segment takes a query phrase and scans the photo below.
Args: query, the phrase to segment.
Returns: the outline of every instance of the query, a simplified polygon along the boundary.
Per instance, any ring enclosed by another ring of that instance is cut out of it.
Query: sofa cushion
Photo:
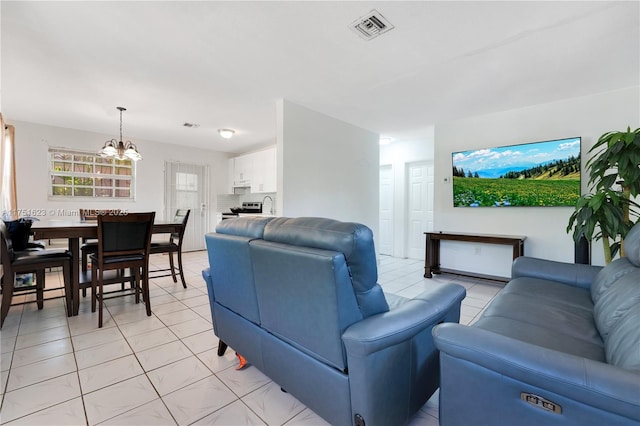
[[[221,305],[257,324],[260,320],[256,295],[255,291],[253,270],[249,250],[249,243],[254,239],[249,237],[216,233],[210,233],[205,236],[210,266],[210,274],[214,284],[215,292],[211,295]]]
[[[628,273],[636,271],[637,269],[629,260],[629,259],[625,257],[623,258],[619,258],[613,261],[601,270],[596,276],[591,286],[591,297],[594,304],[598,302],[599,298],[607,291],[612,284]]]
[[[373,234],[370,228],[360,224],[321,218],[305,217],[301,218],[276,218],[267,224],[264,231],[263,240],[299,246],[312,247],[327,250],[331,250],[343,253],[351,276],[352,284],[360,310],[364,318],[389,310],[385,297],[381,288],[377,283],[377,264],[373,239]]]
[[[608,290],[603,293],[596,303],[594,309],[594,316],[598,330],[605,341],[617,323],[628,311],[640,309],[640,268],[635,271],[628,273],[621,277],[610,286]]]
[[[607,362],[621,368],[640,371],[640,305],[634,309],[627,311],[611,330],[605,341],[605,347]]]
[[[472,325],[476,327],[531,344],[569,354],[598,361],[604,362],[606,358],[605,350],[602,344],[598,344],[561,333],[547,327],[508,318],[490,317],[484,316]]]
[[[305,247],[300,247],[261,240],[255,240],[250,243],[261,327],[315,358],[340,370],[344,370],[348,366],[342,342],[342,334],[352,324],[362,319],[349,277],[344,256],[341,252]]]
[[[632,228],[626,236],[624,244],[625,246],[625,254],[629,261],[635,266],[640,267],[640,224],[637,224]]]
[[[561,305],[560,308],[565,305],[569,306],[573,308],[577,308],[591,312],[593,309],[593,304],[589,292],[582,288],[568,285],[561,285],[556,282],[545,279],[526,277],[512,279],[510,282],[499,294],[506,294],[521,295],[528,299],[532,299],[542,303],[550,303],[556,305]]]
[[[595,326],[593,315],[593,306],[588,290],[535,278],[521,277],[513,279],[485,310],[482,317],[474,326],[523,341],[559,351],[600,361],[605,361],[605,353],[602,340]]]

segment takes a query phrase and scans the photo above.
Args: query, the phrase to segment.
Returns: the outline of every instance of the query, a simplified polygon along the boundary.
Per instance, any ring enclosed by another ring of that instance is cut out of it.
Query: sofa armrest
[[[433,342],[431,331],[439,322],[459,320],[461,302],[466,293],[464,287],[453,284],[447,284],[431,291],[426,292],[397,306],[392,305],[390,311],[367,318],[350,326],[342,335],[347,357],[352,413],[362,416],[368,426],[408,423],[411,414],[419,410],[438,387],[439,379],[438,353]]]
[[[448,284],[431,291],[426,291],[411,299],[397,308],[381,314],[370,317],[351,326],[343,334],[343,340],[348,353],[363,355],[369,354],[390,346],[395,345],[412,338],[416,334],[437,323],[445,321],[445,316],[451,312],[452,308],[459,306],[466,293],[464,287],[454,284]]]
[[[512,279],[520,277],[525,277],[536,278],[558,282],[577,287],[588,289],[595,277],[602,267],[582,264],[574,264],[554,261],[530,257],[523,256],[515,259],[512,265]]]
[[[471,364],[495,372],[504,385],[504,389],[486,384],[495,399],[506,398],[507,389],[514,380],[552,393],[572,401],[635,420],[640,422],[640,374],[604,363],[548,349],[494,333],[483,329],[455,324],[442,324],[433,329],[435,343],[442,355],[452,357],[467,365]],[[467,386],[478,378],[465,376],[465,383],[459,383],[459,386]],[[443,366],[443,378],[449,375]]]
[[[206,284],[209,295],[210,301],[213,302],[212,285],[212,281],[211,272],[209,267],[208,267],[202,270],[202,276]]]
[[[213,290],[213,286],[211,273],[210,266],[202,270],[202,276],[206,284],[207,292],[209,300],[209,304],[211,311],[211,316],[213,320],[213,326],[214,332],[218,333],[217,325],[217,321],[215,321],[215,315],[213,305],[214,307],[215,297]]]

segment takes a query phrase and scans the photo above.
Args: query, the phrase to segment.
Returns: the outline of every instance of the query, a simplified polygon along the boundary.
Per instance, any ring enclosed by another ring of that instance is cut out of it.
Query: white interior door
[[[183,251],[201,250],[205,249],[204,236],[208,227],[208,221],[209,215],[207,210],[208,204],[208,166],[171,162],[165,162],[165,219],[170,220],[178,209],[191,209],[183,241]]]
[[[433,162],[418,162],[407,164],[407,182],[408,188],[407,192],[408,196],[407,201],[408,205],[407,212],[407,257],[413,259],[418,259],[423,260],[425,255],[425,239],[424,232],[433,230],[434,213],[433,211],[434,169]]]
[[[393,169],[391,165],[380,166],[380,211],[379,218],[380,222],[379,227],[379,254],[384,255],[393,255],[394,232],[393,231],[394,217],[393,212],[394,186]]]

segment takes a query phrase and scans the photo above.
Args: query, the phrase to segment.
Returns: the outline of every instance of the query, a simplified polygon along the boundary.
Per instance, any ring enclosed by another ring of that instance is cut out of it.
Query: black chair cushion
[[[138,255],[111,256],[103,256],[103,264],[106,265],[128,262],[135,262],[144,261],[145,257],[142,253]],[[98,255],[91,255],[90,257],[93,262],[98,263]]]
[[[96,240],[89,240],[81,245],[81,250],[85,252],[97,252],[98,250],[98,241]]]
[[[179,248],[177,244],[172,242],[166,241],[167,242],[163,242],[151,243],[150,252],[153,253],[172,251],[178,251]]]
[[[25,249],[21,250],[24,251],[30,251],[43,250],[45,249],[45,245],[40,243],[34,242],[28,242]]]
[[[27,265],[40,263],[48,261],[60,261],[66,258],[71,258],[71,255],[69,251],[62,249],[50,249],[46,250],[26,251],[14,251],[15,256],[12,264],[14,267]]]

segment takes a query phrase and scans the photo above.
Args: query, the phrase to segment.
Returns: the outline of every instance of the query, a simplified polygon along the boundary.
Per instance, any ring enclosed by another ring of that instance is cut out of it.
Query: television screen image
[[[503,207],[526,206],[574,206],[581,194],[580,179],[581,170],[580,157],[581,137],[563,139],[465,151],[452,153],[453,167],[453,202],[455,207]]]

